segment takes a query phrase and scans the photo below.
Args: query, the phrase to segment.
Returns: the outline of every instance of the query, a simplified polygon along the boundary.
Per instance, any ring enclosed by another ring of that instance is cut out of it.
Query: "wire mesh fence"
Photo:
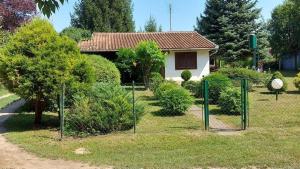
[[[212,79],[204,80],[202,85],[203,91],[203,100],[204,121],[206,130],[210,129],[215,130],[235,130],[246,129],[249,123],[249,107],[248,92],[249,88],[248,84],[248,80],[244,79]]]

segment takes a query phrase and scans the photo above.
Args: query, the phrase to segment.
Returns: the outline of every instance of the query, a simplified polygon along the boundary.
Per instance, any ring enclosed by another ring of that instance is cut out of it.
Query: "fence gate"
[[[223,131],[230,130],[246,130],[249,125],[249,104],[248,93],[249,87],[247,79],[240,79],[236,80],[232,80],[231,82],[225,81],[214,81],[210,80],[210,81],[205,80],[202,84],[203,108],[203,115],[205,130],[210,130],[210,129]],[[228,89],[228,85],[233,86]],[[220,88],[222,89],[220,93]]]

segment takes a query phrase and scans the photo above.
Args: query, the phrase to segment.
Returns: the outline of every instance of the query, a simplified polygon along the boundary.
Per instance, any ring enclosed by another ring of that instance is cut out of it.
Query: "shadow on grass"
[[[157,99],[153,96],[139,96],[138,99],[146,101],[156,101]]]
[[[211,115],[219,115],[234,116],[240,116],[240,114],[238,113],[227,113],[220,110],[222,109],[211,109],[210,112]]]
[[[170,117],[183,116],[186,114],[182,113],[172,114],[172,113],[164,111],[165,110],[158,110],[160,111],[155,111],[150,113],[154,116],[166,117]]]
[[[175,129],[179,129],[192,130],[199,130],[199,126],[180,126],[176,127],[170,127],[168,128]]]
[[[260,94],[267,95],[275,95],[277,93],[273,92],[267,91],[269,92],[260,92]],[[282,93],[283,92],[279,93],[282,94]]]
[[[33,113],[22,113],[15,115],[8,119],[4,124],[4,127],[8,130],[4,132],[19,132],[36,130],[47,129],[54,131],[57,131],[59,128],[59,121],[58,116],[53,115],[49,114],[43,114],[42,119],[42,123],[40,127],[35,127],[34,122],[34,117],[35,117]]]
[[[285,93],[290,94],[300,95],[300,91],[288,91]]]
[[[270,99],[259,99],[256,101],[263,102],[270,101]]]

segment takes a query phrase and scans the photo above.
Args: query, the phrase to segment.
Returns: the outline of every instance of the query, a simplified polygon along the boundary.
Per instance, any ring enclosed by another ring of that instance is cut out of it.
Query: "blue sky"
[[[200,15],[204,11],[205,5],[205,0],[133,0],[134,9],[133,12],[135,22],[136,30],[138,30],[143,27],[145,23],[148,19],[150,15],[155,17],[159,25],[162,25],[164,31],[169,31],[169,3],[172,2],[173,6],[173,18],[172,27],[173,31],[188,31],[192,30],[196,22],[196,17]],[[58,32],[70,25],[70,13],[72,13],[74,5],[78,0],[69,0],[69,2],[64,4],[50,19],[53,24]],[[269,19],[272,11],[277,5],[281,4],[285,0],[258,0],[258,7],[263,9],[262,11],[262,15],[265,19]]]

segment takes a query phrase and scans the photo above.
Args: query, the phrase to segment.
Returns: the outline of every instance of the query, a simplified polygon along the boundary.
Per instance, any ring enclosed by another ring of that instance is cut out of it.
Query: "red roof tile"
[[[152,40],[158,43],[159,47],[163,50],[190,49],[211,49],[216,48],[216,44],[210,41],[203,36],[196,32],[159,32],[147,33],[144,32],[140,33],[94,33],[91,39],[86,41],[82,41],[78,44],[82,52],[95,52],[112,51],[116,51],[122,48],[134,48],[139,42],[147,40]]]

